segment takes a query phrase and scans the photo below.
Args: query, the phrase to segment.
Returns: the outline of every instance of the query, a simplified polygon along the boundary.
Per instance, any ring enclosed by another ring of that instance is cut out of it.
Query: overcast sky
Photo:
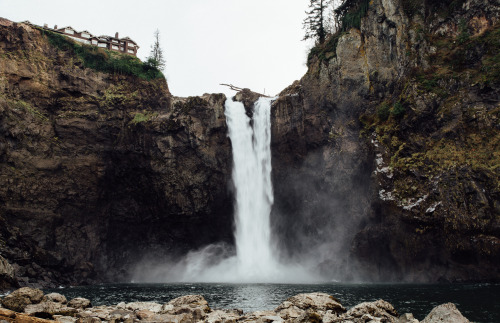
[[[79,31],[86,30],[95,35],[113,35],[118,31],[120,37],[128,36],[140,45],[138,55],[142,60],[149,55],[155,29],[160,31],[161,43],[166,59],[165,73],[172,93],[177,96],[191,96],[217,92],[234,93],[218,83],[228,83],[273,95],[278,93],[296,79],[300,79],[306,70],[307,44],[301,40],[303,36],[302,24],[309,1],[305,0],[144,0],[140,1],[90,0],[80,1],[44,0],[0,0],[0,16],[17,22],[27,20],[39,25],[46,23],[51,27],[71,26]]]

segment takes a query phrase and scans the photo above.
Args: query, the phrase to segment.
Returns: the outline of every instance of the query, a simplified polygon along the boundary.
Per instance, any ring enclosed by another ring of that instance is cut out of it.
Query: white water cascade
[[[317,280],[301,266],[281,263],[272,242],[272,235],[270,221],[270,215],[274,197],[271,178],[271,151],[270,147],[271,135],[271,98],[260,98],[255,104],[253,114],[253,122],[246,114],[243,104],[228,99],[225,104],[225,112],[233,153],[233,171],[232,176],[235,188],[235,233],[236,255],[229,256],[225,247],[220,245],[210,245],[201,250],[189,253],[179,270],[183,272],[179,280],[189,282],[221,282],[242,283],[279,282],[286,283],[309,282]]]
[[[250,124],[250,119],[246,114],[242,103],[230,100],[226,101],[226,116],[233,153],[233,179],[236,191],[235,225],[236,254],[240,275],[249,279],[263,279],[276,274],[277,262],[277,257],[274,253],[271,242],[270,214],[273,201],[273,192],[271,178],[271,152],[270,148],[271,134],[271,126],[270,113],[271,99],[265,98],[260,98],[255,105],[253,113],[253,129]]]

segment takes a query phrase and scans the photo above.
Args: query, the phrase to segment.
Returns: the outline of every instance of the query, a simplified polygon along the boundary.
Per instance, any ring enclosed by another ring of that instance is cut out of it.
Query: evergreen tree
[[[165,68],[165,64],[166,64],[160,44],[159,37],[160,39],[160,34],[159,30],[156,30],[154,34],[154,43],[151,47],[151,50],[150,55],[147,59],[147,64],[159,70],[163,70]]]
[[[303,40],[311,39],[312,38],[317,40],[320,44],[324,43],[326,36],[326,13],[328,5],[331,0],[310,0],[309,11],[306,11],[307,16],[303,23],[303,27],[306,32]]]

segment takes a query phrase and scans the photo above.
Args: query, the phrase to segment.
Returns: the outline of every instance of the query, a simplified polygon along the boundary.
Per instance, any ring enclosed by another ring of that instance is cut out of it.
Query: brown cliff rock
[[[2,23],[0,27],[0,180],[0,242],[0,253],[10,262],[21,285],[51,286],[55,284],[90,283],[100,280],[122,280],[130,276],[130,268],[145,259],[179,255],[203,245],[219,241],[231,241],[232,200],[228,192],[230,177],[230,147],[223,113],[225,96],[216,94],[193,98],[173,98],[164,78],[148,80],[141,77],[99,72],[84,66],[85,62],[70,50],[62,50],[52,45],[50,38],[39,30],[24,24]]]

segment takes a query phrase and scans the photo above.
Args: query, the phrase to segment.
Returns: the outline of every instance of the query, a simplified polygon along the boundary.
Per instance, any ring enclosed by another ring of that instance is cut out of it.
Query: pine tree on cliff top
[[[147,59],[147,63],[153,67],[159,70],[163,70],[165,67],[165,60],[164,58],[162,49],[160,45],[159,38],[160,38],[159,34],[159,30],[156,30],[154,34],[154,43],[151,47],[151,51],[149,56]]]
[[[311,39],[316,39],[320,44],[324,43],[326,36],[326,12],[328,5],[331,0],[310,0],[309,11],[306,11],[307,17],[304,19],[303,26],[306,32],[303,40]]]

